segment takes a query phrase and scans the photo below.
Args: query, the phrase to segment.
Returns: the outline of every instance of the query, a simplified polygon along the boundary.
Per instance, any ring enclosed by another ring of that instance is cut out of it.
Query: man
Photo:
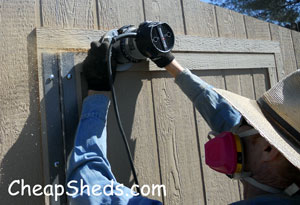
[[[292,74],[271,89],[257,102],[224,90],[216,89],[206,83],[186,69],[182,68],[170,52],[163,56],[151,58],[160,67],[164,67],[175,78],[175,82],[191,100],[213,131],[217,133],[217,137],[211,140],[205,145],[206,153],[206,162],[213,169],[225,173],[234,178],[241,178],[244,185],[244,201],[234,203],[237,204],[300,204],[299,188],[300,184],[300,100],[300,70]],[[106,67],[107,63],[107,51],[108,45],[104,43],[101,45],[97,42],[93,42],[83,65],[84,73],[88,81],[89,95],[84,101],[81,118],[76,135],[74,149],[69,160],[67,175],[67,182],[74,180],[82,180],[84,185],[92,186],[98,184],[102,187],[99,191],[103,193],[103,187],[113,181],[113,190],[117,193],[119,184],[115,179],[106,156],[106,119],[109,102],[108,94],[102,91],[109,91]],[[160,204],[160,202],[148,199],[141,196],[133,196],[128,187],[121,187],[123,195],[107,195],[95,196],[84,189],[82,194],[77,193],[69,197],[70,202],[76,204]],[[231,159],[235,162],[223,160],[222,155],[227,155],[232,152]],[[222,143],[232,147],[217,147]],[[102,95],[97,94],[100,90]]]

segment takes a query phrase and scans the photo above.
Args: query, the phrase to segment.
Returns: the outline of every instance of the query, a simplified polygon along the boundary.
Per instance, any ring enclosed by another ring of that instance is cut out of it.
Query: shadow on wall
[[[29,184],[32,188],[36,184],[45,185],[44,178],[44,174],[48,171],[43,171],[43,166],[42,162],[43,156],[41,132],[45,132],[45,130],[41,130],[40,115],[39,111],[40,101],[38,91],[37,57],[36,46],[36,38],[34,30],[27,38],[28,62],[28,72],[29,76],[28,83],[30,99],[30,114],[17,140],[4,157],[1,164],[0,187],[0,198],[1,204],[44,204],[44,197],[35,197],[26,195],[22,196],[10,196],[8,192],[8,186],[13,180],[20,179],[24,179],[25,184]],[[132,129],[135,110],[137,97],[141,89],[142,85],[141,81],[145,75],[140,75],[135,72],[126,72],[124,73],[118,73],[116,77],[115,84],[118,100],[121,118],[131,151],[134,159],[136,142],[130,138]],[[113,107],[111,103],[108,119],[108,140],[107,151],[108,157],[117,180],[127,186],[131,186],[134,182],[131,176],[131,170],[123,141],[118,128]],[[62,152],[62,150],[48,149],[49,155],[57,152]],[[52,183],[58,176],[59,170],[51,178],[49,182]],[[21,186],[15,185],[11,191],[18,191]],[[40,100],[42,104],[48,96],[46,96]],[[56,142],[51,142],[53,147]],[[73,69],[78,68],[77,64]],[[53,139],[48,139],[48,143]],[[48,93],[51,95],[51,89]],[[59,178],[63,180],[64,176]]]
[[[117,73],[115,84],[120,114],[121,121],[123,125],[125,131],[132,155],[134,160],[135,154],[136,141],[130,138],[132,134],[133,123],[137,99],[137,97],[141,89],[142,85],[142,79],[146,76],[139,72],[132,72],[128,71],[128,72]],[[114,112],[113,105],[111,104],[109,113],[108,118],[108,135],[107,142],[108,140],[107,152],[108,158],[111,164],[113,173],[115,174],[115,176],[119,183],[122,183],[126,186],[131,187],[134,183],[134,182],[128,157],[123,140],[118,127]]]
[[[28,184],[32,186],[36,184],[43,184],[43,171],[41,149],[40,126],[39,109],[38,86],[37,65],[36,56],[35,35],[33,31],[27,36],[28,66],[28,82],[30,102],[29,110],[30,114],[26,121],[22,130],[13,146],[11,147],[2,160],[0,171],[1,175],[0,182],[0,198],[1,204],[43,204],[44,201],[43,197],[29,197],[27,194],[23,196],[10,196],[8,192],[8,185],[14,180],[19,180],[24,179],[25,184]],[[15,185],[11,191],[17,191],[20,187]]]

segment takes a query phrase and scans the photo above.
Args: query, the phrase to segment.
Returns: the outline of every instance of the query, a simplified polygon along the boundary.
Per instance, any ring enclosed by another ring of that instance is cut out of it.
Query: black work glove
[[[150,57],[150,58],[158,67],[162,68],[168,65],[173,61],[175,57],[173,56],[171,52],[167,52],[169,53],[164,53],[159,55],[159,56],[154,57]]]
[[[101,45],[99,41],[95,41],[91,43],[91,47],[88,52],[88,56],[86,58],[83,63],[83,74],[84,74],[87,81],[89,91],[90,90],[105,91],[109,91],[110,89],[108,70],[107,66],[108,62],[108,53],[109,43],[104,41]],[[116,62],[112,56],[111,64],[112,66],[112,70],[113,80],[115,79],[116,67]]]

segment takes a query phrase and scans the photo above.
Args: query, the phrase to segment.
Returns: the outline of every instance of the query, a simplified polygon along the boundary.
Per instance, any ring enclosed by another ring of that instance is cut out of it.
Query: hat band
[[[262,97],[258,99],[257,102],[261,109],[263,113],[269,122],[280,132],[285,136],[295,145],[299,147],[300,145],[300,133],[294,128],[286,121],[281,117],[266,103]]]

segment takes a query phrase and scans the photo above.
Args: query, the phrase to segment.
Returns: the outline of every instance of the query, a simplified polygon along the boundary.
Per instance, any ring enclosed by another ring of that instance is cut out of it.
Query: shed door
[[[130,146],[141,185],[162,184],[166,186],[167,196],[148,196],[162,201],[166,204],[207,204],[231,203],[242,198],[242,188],[237,181],[229,180],[225,175],[214,172],[205,165],[204,156],[204,145],[209,128],[191,103],[174,82],[173,78],[164,70],[158,68],[150,62],[144,62],[134,66],[131,70],[117,73],[115,83],[121,118]],[[47,183],[58,184],[64,184],[66,159],[71,150],[83,98],[86,94],[86,85],[81,74],[81,63],[85,57],[90,41],[99,39],[103,32],[97,31],[37,29],[37,45],[38,49],[42,128],[43,132],[43,145],[45,179]],[[180,63],[207,82],[218,88],[223,88],[250,98],[255,99],[262,95],[269,87],[277,81],[276,67],[282,64],[275,62],[274,54],[280,55],[279,43],[268,41],[240,40],[217,38],[202,38],[194,36],[178,36],[174,50],[174,54]],[[125,150],[111,105],[108,120],[108,157],[115,175],[119,182],[129,186],[133,185],[133,179]],[[58,203],[67,200],[62,197]],[[50,202],[55,203],[53,198]]]

